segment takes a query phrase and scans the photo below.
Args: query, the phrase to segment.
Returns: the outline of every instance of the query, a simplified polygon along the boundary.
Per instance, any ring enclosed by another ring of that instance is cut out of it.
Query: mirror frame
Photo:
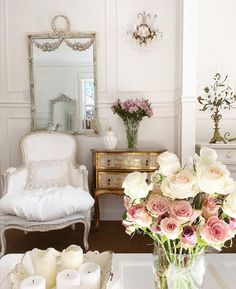
[[[56,50],[60,45],[63,40],[70,39],[78,39],[83,38],[91,39],[93,46],[93,63],[94,85],[95,102],[94,115],[95,113],[94,122],[95,124],[93,129],[84,129],[72,132],[73,131],[66,131],[72,134],[79,135],[99,135],[98,126],[98,104],[97,97],[98,99],[97,88],[97,62],[96,39],[96,32],[71,32],[69,19],[64,15],[56,15],[52,20],[51,25],[54,33],[35,33],[27,35],[28,41],[28,55],[29,75],[30,89],[31,111],[31,131],[41,130],[36,128],[36,117],[35,94],[35,83],[34,79],[33,56],[33,46],[36,40],[47,39],[53,39],[57,40],[61,43],[58,46],[54,45],[50,45],[48,42],[44,43],[45,49],[50,49],[50,51]],[[64,18],[66,20],[67,26],[66,30],[58,30],[56,27],[56,19],[60,17]],[[78,54],[80,48],[67,45],[74,50],[78,50]],[[81,43],[81,50],[87,49]]]

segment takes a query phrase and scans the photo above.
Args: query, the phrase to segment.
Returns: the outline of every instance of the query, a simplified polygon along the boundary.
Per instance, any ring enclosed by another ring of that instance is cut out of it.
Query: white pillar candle
[[[81,247],[76,245],[72,245],[62,251],[61,258],[61,270],[69,269],[73,269],[78,270],[80,266],[83,262],[83,251]]]
[[[46,289],[46,280],[42,276],[34,275],[29,277],[28,277],[21,282],[20,285],[20,289]]]
[[[84,285],[90,288],[91,289],[100,289],[101,277],[101,272],[100,267],[98,264],[94,263],[90,262],[92,263],[85,263],[81,265],[79,270],[80,274],[81,281],[81,285]]]
[[[72,289],[90,289],[90,288],[84,285],[78,285],[80,286],[76,286],[69,288]]]
[[[57,252],[54,248],[50,248],[47,250],[33,249],[31,252],[31,256],[32,262],[35,272],[35,274],[42,276],[46,279],[46,289],[50,289],[55,286],[56,280],[56,260]]]
[[[74,286],[80,285],[80,275],[78,271],[70,269],[66,270],[65,270],[57,274],[56,281],[56,289],[68,289]]]

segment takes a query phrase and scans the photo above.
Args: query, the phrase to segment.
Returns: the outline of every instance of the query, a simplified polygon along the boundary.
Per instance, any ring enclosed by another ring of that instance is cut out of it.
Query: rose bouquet
[[[126,228],[126,232],[131,235],[136,231],[146,233],[154,242],[154,257],[155,279],[156,288],[167,289],[173,288],[178,289],[194,289],[201,288],[204,272],[204,253],[207,246],[220,250],[225,246],[225,242],[232,239],[236,233],[236,184],[230,176],[229,172],[225,166],[217,160],[216,151],[204,147],[199,154],[194,156],[186,167],[181,168],[179,160],[175,154],[167,152],[160,154],[158,158],[159,168],[150,178],[150,184],[146,183],[147,173],[134,172],[128,175],[124,181],[123,186],[125,195],[124,199],[125,211],[123,224]]]
[[[117,99],[111,108],[114,114],[115,114],[119,115],[125,124],[128,144],[128,148],[135,148],[137,144],[137,137],[139,125],[140,121],[146,116],[150,118],[153,114],[152,110],[151,105],[147,99],[129,99],[123,102],[119,99]]]

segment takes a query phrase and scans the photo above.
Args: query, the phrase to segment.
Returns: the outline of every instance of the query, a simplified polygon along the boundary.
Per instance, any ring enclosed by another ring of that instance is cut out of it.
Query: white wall
[[[199,9],[198,14],[199,19],[198,36],[198,53],[197,57],[198,69],[197,74],[198,92],[200,96],[205,85],[211,83],[214,75],[217,71],[217,66],[221,67],[219,72],[223,75],[229,74],[229,82],[236,91],[236,35],[235,31],[236,7],[236,0],[198,0],[198,5]],[[209,142],[213,135],[213,122],[210,117],[210,113],[206,112],[197,112],[197,122],[196,126],[197,134],[197,142]],[[229,112],[225,112],[220,123],[221,133],[223,136],[226,131],[230,131],[232,136],[236,137],[236,128],[235,124],[236,118],[236,110],[233,109]]]
[[[10,166],[17,166],[20,162],[20,156],[18,147],[20,138],[26,133],[30,131],[30,113],[26,33],[50,31],[50,19],[57,14],[62,13],[68,16],[71,22],[72,30],[87,31],[96,31],[98,36],[98,103],[101,135],[103,135],[107,128],[111,125],[118,138],[118,147],[126,147],[125,131],[121,120],[112,114],[110,107],[112,103],[117,97],[124,99],[131,97],[147,97],[152,103],[154,110],[154,116],[150,119],[145,119],[140,126],[138,147],[143,148],[149,148],[166,149],[177,152],[177,140],[176,125],[178,117],[175,107],[177,91],[179,87],[178,74],[179,69],[175,66],[179,63],[178,38],[179,30],[179,1],[166,0],[41,0],[0,0],[0,29],[1,71],[0,116],[0,158],[1,173]],[[159,28],[163,33],[163,38],[153,50],[146,53],[133,50],[128,44],[126,36],[126,29],[137,13],[144,11],[157,13],[158,17]],[[87,165],[91,173],[91,148],[103,148],[102,138],[79,136],[79,162]],[[118,211],[122,210],[121,199],[105,197],[101,205],[103,218],[115,218],[121,215]]]

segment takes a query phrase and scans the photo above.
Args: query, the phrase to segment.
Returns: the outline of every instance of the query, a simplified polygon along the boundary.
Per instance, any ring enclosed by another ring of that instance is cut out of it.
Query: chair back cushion
[[[66,133],[56,132],[36,132],[27,135],[21,139],[21,149],[23,161],[26,163],[30,161],[52,160],[71,159],[73,163],[76,161],[77,145],[75,138],[71,135]]]

